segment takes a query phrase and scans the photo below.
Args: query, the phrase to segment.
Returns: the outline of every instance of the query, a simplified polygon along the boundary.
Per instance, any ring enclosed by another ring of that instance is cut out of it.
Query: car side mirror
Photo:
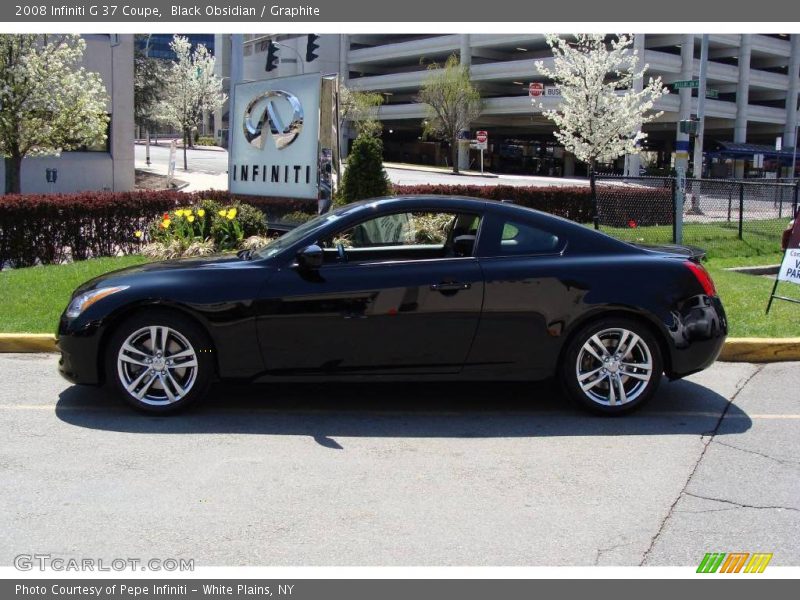
[[[315,244],[312,244],[300,251],[297,256],[298,268],[305,270],[314,270],[318,269],[323,265],[324,257],[323,251],[321,247]]]

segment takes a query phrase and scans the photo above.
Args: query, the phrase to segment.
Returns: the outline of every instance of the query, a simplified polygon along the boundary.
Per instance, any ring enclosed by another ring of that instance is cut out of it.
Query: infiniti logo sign
[[[284,149],[294,142],[303,128],[304,115],[302,105],[296,96],[288,92],[280,90],[268,90],[258,95],[250,101],[245,110],[243,123],[245,139],[257,149],[263,149],[265,141],[264,128],[265,120],[268,124],[271,136],[278,150]],[[287,103],[292,111],[291,121],[285,125],[275,106],[276,101]],[[263,110],[255,114],[256,109],[263,105]],[[254,117],[258,113],[258,119],[254,124]]]

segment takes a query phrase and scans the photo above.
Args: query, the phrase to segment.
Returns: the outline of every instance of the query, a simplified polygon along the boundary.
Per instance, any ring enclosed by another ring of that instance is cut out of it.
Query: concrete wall
[[[51,191],[51,187],[45,180],[46,168],[58,168],[58,179],[52,190],[57,193],[64,193],[88,190],[128,191],[134,189],[134,156],[133,83],[133,35],[84,35],[87,45],[82,66],[101,75],[109,98],[107,109],[112,115],[112,122],[109,152],[65,152],[58,156],[49,156],[27,158],[23,160],[21,189],[23,193],[45,193]],[[5,181],[5,164],[0,160],[0,183]],[[0,185],[0,193],[5,189]]]

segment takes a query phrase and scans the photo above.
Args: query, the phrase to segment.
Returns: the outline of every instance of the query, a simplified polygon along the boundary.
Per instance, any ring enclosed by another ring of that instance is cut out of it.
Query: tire
[[[561,367],[562,383],[568,396],[583,408],[595,413],[610,416],[626,414],[639,408],[652,398],[659,384],[663,371],[663,363],[658,341],[648,327],[639,321],[628,318],[609,317],[594,321],[583,327],[570,339]],[[616,352],[621,347],[621,353]]]
[[[205,397],[214,374],[214,364],[209,337],[197,324],[179,313],[161,309],[153,309],[136,313],[121,323],[113,333],[106,350],[105,380],[132,408],[151,414],[171,414],[185,409]],[[152,350],[154,335],[156,350]]]

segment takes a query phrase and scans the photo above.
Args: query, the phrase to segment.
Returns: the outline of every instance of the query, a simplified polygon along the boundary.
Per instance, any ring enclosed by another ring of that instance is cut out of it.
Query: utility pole
[[[693,167],[693,174],[695,179],[702,179],[704,132],[705,106],[707,83],[707,72],[708,54],[709,34],[703,34],[701,40],[701,51],[698,96],[698,107],[697,116],[698,122],[694,148]]]

